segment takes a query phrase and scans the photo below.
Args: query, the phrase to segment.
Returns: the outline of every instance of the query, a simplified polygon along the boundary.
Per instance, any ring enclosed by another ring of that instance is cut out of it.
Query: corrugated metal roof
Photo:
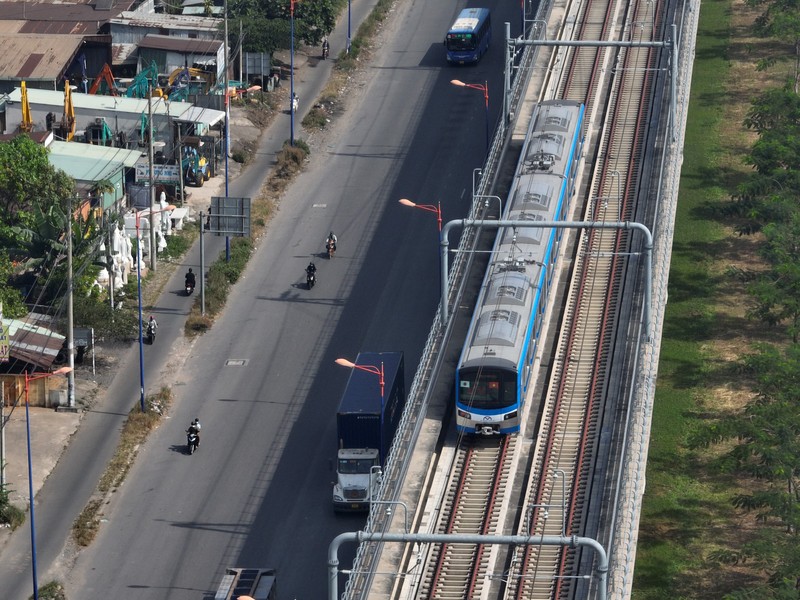
[[[19,32],[34,34],[66,34],[97,33],[102,25],[106,23],[108,19],[117,16],[126,6],[121,6],[113,11],[96,11],[94,7],[88,4],[73,2],[68,3],[58,2],[0,2],[0,20],[21,20],[25,22]]]
[[[144,99],[86,94],[76,92],[71,95],[76,112],[92,113],[96,111],[114,111],[139,115],[148,112],[148,101]],[[52,106],[55,113],[60,115],[63,111],[64,91],[45,90],[28,88],[28,101],[32,105]],[[163,115],[169,113],[170,117],[177,118],[189,111],[193,104],[185,102],[167,102],[162,99],[153,99],[153,105],[152,110],[155,115]],[[15,88],[8,96],[12,102],[21,102],[21,92],[19,88]]]
[[[216,54],[224,43],[220,40],[203,40],[192,38],[185,38],[152,34],[147,34],[139,43],[139,47],[197,54]]]
[[[52,166],[65,172],[72,178],[81,181],[93,182],[108,179],[117,171],[122,168],[123,163],[114,161],[99,161],[96,159],[74,154],[69,155],[65,154],[49,154],[48,160]],[[75,143],[75,145],[85,145]]]
[[[0,56],[4,57],[0,63],[0,78],[9,79],[57,79],[67,67],[77,52],[84,38],[79,35],[62,35],[58,36],[40,35],[9,34],[0,36]]]
[[[129,63],[132,64],[137,64],[135,53],[137,49],[137,44],[119,43],[117,44],[112,44],[112,65],[116,66]]]
[[[53,141],[49,146],[51,155],[70,156],[77,156],[101,162],[114,162],[123,164],[126,167],[133,167],[141,156],[142,152],[139,150],[131,150],[116,148],[73,142]]]
[[[207,11],[205,6],[199,5],[201,6],[184,6],[181,14],[188,16],[205,15]],[[216,16],[223,17],[224,15],[224,7],[219,7],[215,6],[210,8],[211,14]]]
[[[9,328],[10,342],[10,354],[12,358],[36,365],[44,369],[49,369],[56,358],[64,343],[65,337],[46,328],[35,325],[30,319],[22,320],[4,318],[1,322]]]
[[[0,35],[10,34],[15,33],[19,33],[22,28],[27,22],[23,20],[4,20],[0,19]]]
[[[192,108],[180,117],[175,120],[178,121],[196,123],[203,123],[209,128],[224,120],[225,116],[225,112],[207,108],[192,106]]]
[[[130,11],[121,12],[120,17],[109,20],[112,24],[116,24],[155,29],[190,30],[217,32],[223,20],[218,18],[150,13],[146,14]]]

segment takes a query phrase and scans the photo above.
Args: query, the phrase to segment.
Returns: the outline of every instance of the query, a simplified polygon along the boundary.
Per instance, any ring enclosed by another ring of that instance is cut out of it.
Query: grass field
[[[713,560],[714,550],[739,546],[757,528],[752,517],[733,508],[730,498],[747,483],[716,472],[713,459],[722,448],[694,451],[685,447],[687,433],[707,422],[709,414],[737,408],[749,397],[747,382],[739,380],[735,360],[765,334],[759,326],[743,317],[747,299],[737,281],[729,275],[732,268],[757,268],[756,239],[736,236],[720,209],[729,202],[738,184],[751,171],[742,159],[753,138],[741,125],[751,99],[766,85],[780,85],[780,73],[756,73],[755,60],[772,50],[767,43],[747,37],[754,16],[738,0],[711,0],[702,3],[670,276],[669,297],[663,335],[645,494],[639,538],[633,598],[646,600],[718,598],[765,576],[747,569],[747,565],[723,566]]]

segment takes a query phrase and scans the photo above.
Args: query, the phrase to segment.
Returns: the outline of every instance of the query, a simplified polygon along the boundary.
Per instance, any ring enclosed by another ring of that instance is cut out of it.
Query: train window
[[[490,369],[470,369],[461,372],[459,386],[460,392],[459,396],[460,403],[472,408],[487,409],[496,409],[514,405],[516,401],[516,380],[513,372]]]

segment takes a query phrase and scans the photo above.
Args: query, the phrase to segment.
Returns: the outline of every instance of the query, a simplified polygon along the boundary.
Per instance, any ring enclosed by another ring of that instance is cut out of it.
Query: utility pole
[[[73,204],[70,196],[67,219],[67,276],[68,280],[67,291],[67,335],[68,365],[70,369],[68,375],[68,409],[75,409],[75,404],[74,353],[75,348],[73,322],[74,318],[73,311],[73,257],[72,234]]]
[[[224,0],[224,76],[225,87],[224,92],[226,117],[225,124],[225,197],[227,198],[229,194],[229,176],[228,169],[229,165],[228,161],[229,157],[230,141],[230,100],[228,91],[229,89],[228,66],[228,23],[227,0]],[[230,236],[226,235],[226,262],[230,262]]]
[[[182,164],[183,160],[182,146],[181,131],[181,125],[179,121],[177,124],[178,157],[179,175],[179,182],[178,186],[179,194],[180,206],[184,206],[185,197],[184,178],[183,168]]]
[[[114,262],[113,253],[113,229],[116,225],[116,221],[112,219],[109,219],[108,239],[106,257],[106,266],[109,276],[108,280],[109,282],[108,288],[109,290],[110,306],[112,310],[112,322],[114,317],[113,312],[115,307],[114,304],[114,277],[113,260]]]
[[[149,182],[149,199],[150,211],[149,215],[150,231],[150,249],[149,256],[150,268],[154,273],[156,270],[156,230],[155,207],[154,162],[152,96],[153,90],[152,81],[148,81],[148,132]]]

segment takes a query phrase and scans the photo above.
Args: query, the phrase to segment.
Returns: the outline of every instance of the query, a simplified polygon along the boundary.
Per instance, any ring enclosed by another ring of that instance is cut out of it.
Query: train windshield
[[[479,369],[461,370],[459,380],[459,403],[467,407],[481,409],[497,409],[514,406],[517,402],[516,385],[516,378],[515,373],[484,368]]]

